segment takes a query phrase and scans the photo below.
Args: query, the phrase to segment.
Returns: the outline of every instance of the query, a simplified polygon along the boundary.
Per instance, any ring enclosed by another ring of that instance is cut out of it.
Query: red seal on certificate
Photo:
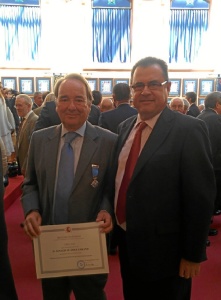
[[[67,233],[72,231],[70,226],[69,226],[68,227],[67,226],[65,230]]]

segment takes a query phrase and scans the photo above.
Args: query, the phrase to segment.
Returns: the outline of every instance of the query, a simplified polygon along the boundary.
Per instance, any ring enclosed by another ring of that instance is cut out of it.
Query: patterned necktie
[[[21,117],[21,120],[19,124],[19,127],[18,132],[19,134],[21,130],[24,122],[25,120],[24,116],[22,119]]]
[[[20,142],[20,136],[23,125],[25,121],[25,120],[24,116],[22,119],[21,117],[21,123],[20,121],[18,131],[17,140],[17,144],[19,148]]]
[[[140,152],[141,138],[142,133],[143,129],[148,125],[145,122],[141,122],[139,125],[134,138],[131,149],[129,153],[125,168],[124,176],[123,177],[119,191],[117,203],[116,215],[119,223],[120,224],[124,223],[126,220],[126,197],[127,191],[129,184],[131,178],[138,158]]]
[[[74,132],[69,132],[65,134],[65,141],[61,151],[57,179],[57,184],[55,197],[54,218],[54,224],[64,224],[68,223],[68,203],[74,179],[74,154],[73,149],[71,145],[72,141],[79,135]]]

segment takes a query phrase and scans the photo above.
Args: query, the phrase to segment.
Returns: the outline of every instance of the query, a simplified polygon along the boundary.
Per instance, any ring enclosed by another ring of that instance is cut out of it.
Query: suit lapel
[[[94,127],[88,122],[87,121],[87,126],[85,132],[84,140],[83,142],[80,156],[74,179],[74,184],[73,189],[75,189],[75,188],[79,182],[85,171],[88,166],[89,162],[90,162],[92,157],[98,146],[97,145],[95,142],[95,140],[97,137],[97,133]]]
[[[32,118],[34,113],[32,112],[28,117],[26,121],[24,123],[21,129],[21,132],[19,133],[19,137],[18,141],[19,139],[18,148],[19,148],[21,144],[21,142],[23,139],[23,138],[25,135],[26,130],[29,128],[29,124]]]
[[[169,133],[173,127],[174,121],[174,117],[170,110],[169,109],[165,109],[160,116],[148,140],[144,146],[136,164],[133,175],[131,179],[131,182],[138,175],[142,168],[157,150],[165,141]]]
[[[61,132],[61,125],[58,125],[51,134],[48,138],[48,139],[44,146],[44,157],[48,157],[49,158],[45,161],[46,177],[47,182],[48,186],[49,200],[53,201],[54,192],[56,175],[57,159],[59,145]]]

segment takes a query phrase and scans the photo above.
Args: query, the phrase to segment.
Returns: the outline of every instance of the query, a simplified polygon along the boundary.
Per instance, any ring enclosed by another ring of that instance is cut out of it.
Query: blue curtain
[[[1,61],[20,61],[24,59],[34,61],[38,55],[38,49],[41,33],[41,22],[40,7],[10,6],[0,6],[0,32],[1,40],[5,43],[1,43],[0,58]]]
[[[130,27],[131,9],[116,9],[112,8],[110,9],[93,9],[92,27],[93,33],[93,45],[92,52],[93,62],[108,63],[114,62],[125,63],[130,62],[131,51],[130,32]]]
[[[169,61],[171,63],[184,63],[182,62],[192,63],[197,57],[200,48],[202,43],[202,38],[205,33],[208,29],[208,25],[209,11],[202,9],[203,10],[198,9],[194,10],[194,9],[179,10],[171,9],[170,26],[170,38]]]

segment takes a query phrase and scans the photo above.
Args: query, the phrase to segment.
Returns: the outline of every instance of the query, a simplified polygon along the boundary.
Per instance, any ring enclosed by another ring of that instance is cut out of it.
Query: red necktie
[[[141,135],[143,130],[147,125],[145,122],[141,122],[139,125],[134,138],[131,149],[129,153],[125,168],[124,176],[123,177],[119,191],[117,205],[116,214],[119,224],[121,224],[125,222],[126,218],[126,195],[129,184],[131,178],[138,158],[140,151],[141,139]]]

